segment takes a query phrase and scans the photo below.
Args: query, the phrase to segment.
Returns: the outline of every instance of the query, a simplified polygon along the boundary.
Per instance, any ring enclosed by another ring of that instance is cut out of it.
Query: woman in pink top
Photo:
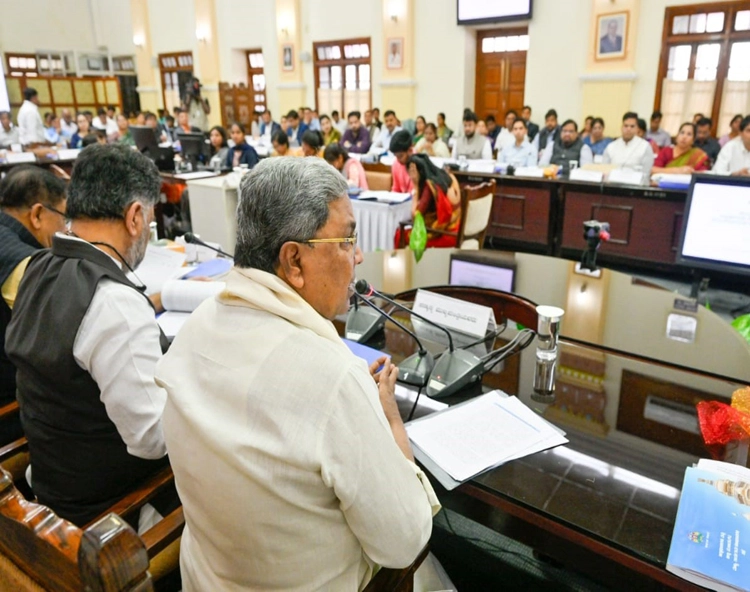
[[[369,189],[364,169],[361,163],[357,160],[350,157],[346,149],[337,143],[327,145],[324,152],[324,157],[326,161],[340,171],[347,181],[349,187],[364,190]]]

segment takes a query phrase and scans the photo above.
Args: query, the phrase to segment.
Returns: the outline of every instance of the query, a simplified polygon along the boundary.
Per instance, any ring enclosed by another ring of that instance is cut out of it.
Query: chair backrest
[[[3,470],[0,474],[0,572],[0,582],[14,582],[24,587],[20,590],[75,592],[82,590],[93,592],[147,592],[153,589],[148,571],[148,558],[144,544],[130,526],[116,515],[110,514],[84,531],[67,521],[60,518],[46,506],[27,501],[16,488],[9,473]]]
[[[392,186],[392,177],[391,173],[377,172],[369,170],[365,172],[369,190],[376,191],[390,191]]]
[[[429,551],[426,546],[420,553],[413,563],[405,568],[401,569],[381,568],[367,585],[363,592],[413,592],[414,588],[414,584],[413,580],[415,572],[427,556]]]
[[[466,248],[469,240],[476,241],[477,248],[482,248],[492,209],[496,184],[495,179],[475,186],[468,186],[463,189],[461,199],[462,215],[457,245],[461,248]]]

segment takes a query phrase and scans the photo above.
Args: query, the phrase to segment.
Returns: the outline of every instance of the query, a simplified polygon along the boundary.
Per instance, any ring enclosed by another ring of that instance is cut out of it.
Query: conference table
[[[515,293],[538,304],[554,305],[564,309],[554,400],[541,403],[532,399],[536,341],[518,355],[507,359],[501,372],[484,375],[483,390],[498,388],[517,397],[566,433],[570,443],[508,463],[482,474],[448,493],[435,484],[443,505],[508,535],[612,588],[624,590],[700,589],[665,570],[685,468],[709,454],[699,433],[694,405],[701,400],[728,401],[734,390],[750,383],[750,345],[724,320],[703,307],[691,308],[692,303],[670,292],[618,272],[602,269],[600,274],[579,273],[574,262],[537,254],[482,251],[490,278],[494,263],[515,267]],[[412,299],[411,289],[447,284],[454,249],[429,249],[418,264],[409,250],[367,253],[356,274],[383,291]],[[390,323],[368,343],[391,354],[395,363],[414,352],[413,339]],[[510,339],[517,329],[511,317],[506,331],[488,348],[493,349]],[[424,344],[435,354],[445,351],[447,343],[433,338]],[[454,404],[476,395],[478,391],[446,397],[442,402]],[[400,321],[413,329],[409,315],[396,313]],[[411,400],[402,402],[404,414],[411,408]]]

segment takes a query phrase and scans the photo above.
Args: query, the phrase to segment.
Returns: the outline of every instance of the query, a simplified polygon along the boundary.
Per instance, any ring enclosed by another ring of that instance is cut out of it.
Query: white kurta
[[[163,423],[169,453],[186,519],[180,555],[184,590],[361,590],[371,577],[373,563],[393,567],[408,565],[430,538],[433,510],[440,508],[425,475],[398,449],[381,407],[376,386],[364,362],[353,356],[332,327],[280,278],[257,270],[235,269],[229,275],[225,292],[206,302],[189,319],[156,370],[157,382],[169,392]]]

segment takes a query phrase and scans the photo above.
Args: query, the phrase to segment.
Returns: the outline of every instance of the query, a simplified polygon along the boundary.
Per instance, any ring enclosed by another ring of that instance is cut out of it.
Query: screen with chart
[[[486,260],[473,260],[452,254],[450,263],[449,284],[454,285],[487,288],[508,292],[512,292],[514,287],[515,263],[502,263]]]
[[[750,274],[750,186],[750,179],[719,177],[699,177],[694,179],[686,204],[681,243],[676,262],[696,267],[736,273]]]
[[[532,15],[532,0],[457,0],[457,20],[460,25],[498,22],[530,19]]]

